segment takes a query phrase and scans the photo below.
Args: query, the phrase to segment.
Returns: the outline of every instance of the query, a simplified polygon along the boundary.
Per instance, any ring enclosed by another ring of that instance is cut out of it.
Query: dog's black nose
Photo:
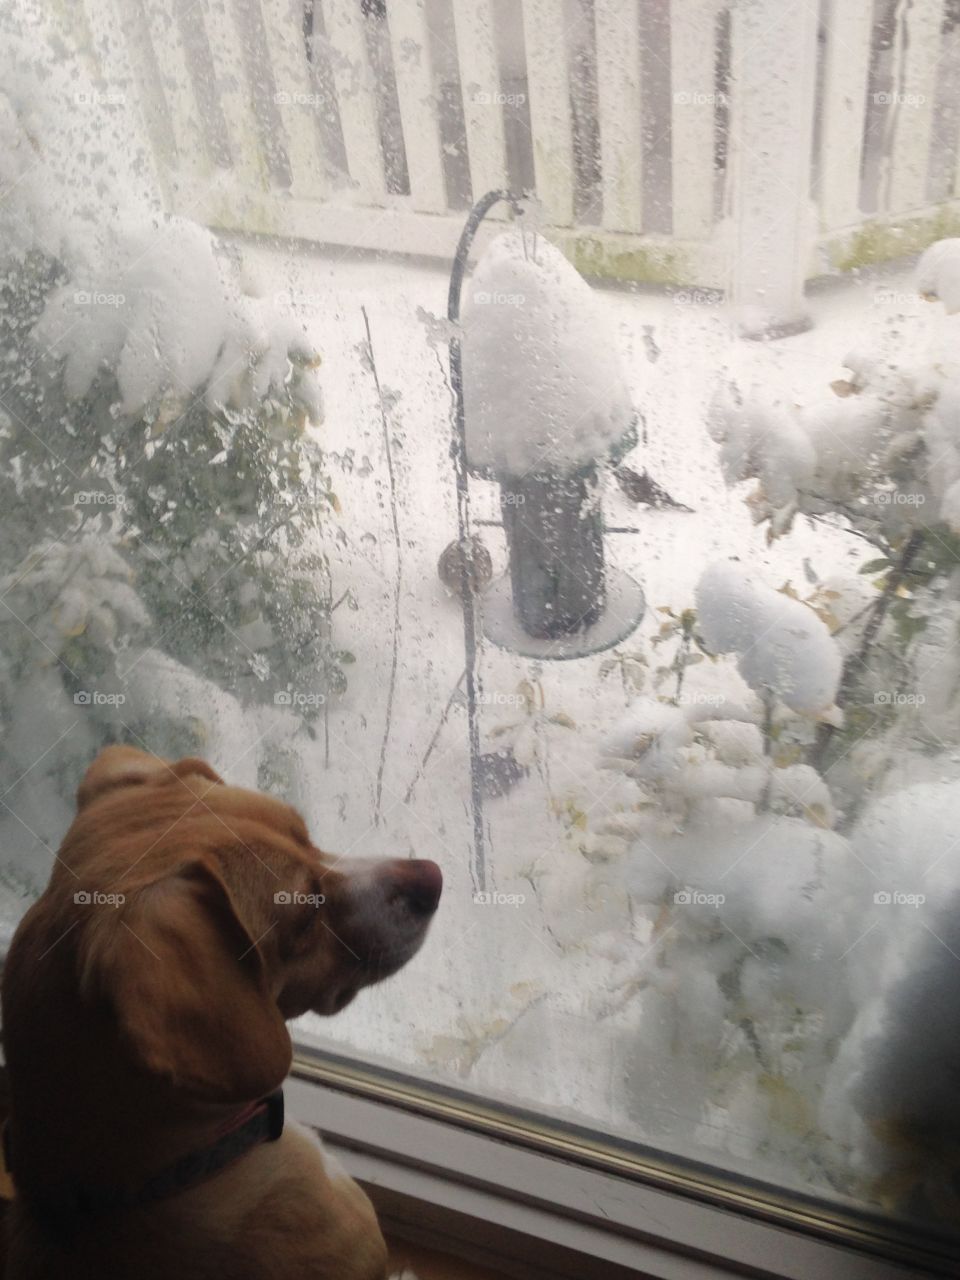
[[[422,859],[402,860],[392,860],[383,873],[396,893],[403,898],[413,913],[420,915],[431,915],[437,908],[442,891],[443,877],[440,867],[431,860]]]

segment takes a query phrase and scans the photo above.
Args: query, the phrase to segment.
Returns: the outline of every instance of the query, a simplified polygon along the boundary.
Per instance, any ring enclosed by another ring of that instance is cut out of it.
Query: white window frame
[[[299,1050],[286,1091],[289,1114],[322,1133],[325,1143],[369,1192],[388,1232],[529,1278],[688,1280],[744,1275],[772,1280],[909,1280],[958,1274],[958,1254],[947,1239],[898,1229],[894,1222],[837,1208],[701,1168],[639,1158],[567,1137],[559,1126],[536,1127],[468,1098],[308,1049]]]

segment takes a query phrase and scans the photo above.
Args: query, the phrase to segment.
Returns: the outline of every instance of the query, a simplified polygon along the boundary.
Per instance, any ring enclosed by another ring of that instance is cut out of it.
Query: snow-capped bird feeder
[[[637,443],[636,416],[620,364],[610,320],[593,291],[555,247],[534,233],[515,230],[497,237],[483,254],[466,289],[462,317],[464,419],[468,465],[473,474],[499,482],[502,519],[509,555],[509,579],[495,582],[483,598],[484,631],[496,644],[535,657],[572,658],[616,644],[635,628],[643,614],[644,594],[634,579],[609,565],[605,555],[600,468],[617,462]]]

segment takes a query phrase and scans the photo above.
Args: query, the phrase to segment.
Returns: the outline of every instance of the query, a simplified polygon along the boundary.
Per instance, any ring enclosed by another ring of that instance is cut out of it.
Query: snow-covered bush
[[[953,356],[958,324],[933,307],[922,322],[897,321],[843,361],[847,374],[811,391],[721,377],[708,419],[728,483],[757,482],[746,502],[771,539],[787,536],[800,517],[858,534],[863,546],[860,573],[815,577],[805,599],[788,583],[776,591],[732,561],[706,566],[690,609],[665,613],[656,645],[676,644],[676,657],[653,675],[654,691],[635,697],[608,741],[606,763],[631,783],[617,790],[615,811],[581,838],[582,853],[609,878],[614,867],[631,896],[631,918],[647,922],[642,955],[623,992],[639,1004],[642,1042],[632,1077],[637,1121],[646,1132],[686,1147],[694,1143],[746,1157],[779,1157],[791,1173],[908,1211],[956,1216],[958,1110],[953,1098],[960,1048],[951,1011],[960,941],[955,924],[960,895],[956,813],[960,623],[960,367]],[[946,242],[927,252],[918,269],[919,289],[957,310],[960,242]]]
[[[832,830],[837,814],[828,784],[802,757],[817,723],[831,712],[839,678],[840,655],[827,627],[813,608],[748,576],[736,563],[707,565],[695,594],[697,607],[678,616],[666,609],[658,644],[677,643],[677,656],[652,676],[661,693],[637,696],[607,738],[605,764],[631,782],[616,789],[615,811],[581,838],[581,850],[603,875],[626,887],[640,946],[633,973],[623,975],[623,999],[639,1002],[640,1039],[631,1073],[632,1114],[645,1133],[676,1146],[693,1144],[744,1157],[763,1153],[817,1180],[821,1153],[816,1140],[819,1088],[833,1045],[852,1020],[852,1000],[835,975],[835,959],[847,947],[850,921],[837,904],[849,901],[857,868],[845,839]]]
[[[313,695],[296,703],[298,715],[316,715],[323,692],[343,686],[344,676],[330,634],[330,584],[319,535],[336,504],[310,426],[323,418],[316,357],[295,320],[267,299],[245,295],[236,266],[210,233],[189,221],[163,215],[144,181],[145,160],[129,116],[77,109],[100,98],[80,59],[65,55],[61,36],[48,29],[40,9],[0,17],[0,176],[9,183],[0,214],[0,492],[6,531],[0,559],[3,584],[0,773],[10,786],[34,759],[45,757],[22,787],[37,793],[35,807],[18,793],[22,843],[57,842],[80,770],[104,740],[140,736],[153,750],[209,749],[215,716],[230,721],[224,706],[271,702],[307,682]]]
[[[958,681],[949,656],[958,636],[956,607],[960,600],[960,366],[956,356],[955,280],[960,272],[960,240],[935,243],[923,256],[917,269],[918,291],[945,304],[931,306],[925,317],[899,316],[843,357],[844,375],[815,388],[761,387],[724,377],[714,396],[709,423],[728,482],[757,481],[748,501],[757,522],[767,524],[769,539],[786,535],[797,516],[829,521],[851,530],[873,548],[859,567],[873,593],[836,630],[846,654],[837,698],[844,722],[822,728],[812,762],[822,769],[836,767],[831,782],[844,793],[850,821],[870,788],[910,743],[943,737],[955,744]],[[864,593],[841,585],[835,598],[853,600]],[[941,727],[933,734],[932,726],[924,707],[936,713]],[[925,687],[934,676],[935,698]]]
[[[823,719],[831,714],[841,675],[841,655],[824,622],[805,604],[763,585],[730,563],[719,563],[708,568],[701,578],[696,593],[701,632],[708,649],[714,653],[735,653],[738,657],[738,670],[749,686],[764,697],[778,697],[792,710]]]

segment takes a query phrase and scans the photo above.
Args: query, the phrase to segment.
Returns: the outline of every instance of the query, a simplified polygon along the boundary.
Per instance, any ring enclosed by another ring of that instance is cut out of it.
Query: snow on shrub
[[[771,538],[787,533],[797,513],[842,512],[869,540],[893,542],[919,525],[945,524],[954,534],[960,531],[960,367],[947,334],[943,359],[933,355],[927,329],[907,331],[897,319],[868,346],[854,348],[841,358],[846,374],[821,387],[752,386],[728,375],[719,381],[711,406],[707,428],[721,447],[721,460],[728,483],[756,479],[759,485],[749,501],[758,522],[768,521]],[[921,258],[916,274],[919,291],[943,302],[948,316],[960,307],[960,239],[937,241]]]
[[[245,296],[236,266],[208,230],[162,212],[122,85],[107,104],[82,61],[30,1],[0,19],[0,181],[8,185],[0,213],[0,498],[6,517],[0,572],[8,607],[1,621],[0,697],[6,731],[0,750],[0,777],[16,783],[26,761],[44,757],[17,793],[28,827],[8,821],[3,830],[12,870],[2,876],[18,893],[35,890],[44,875],[43,843],[56,846],[82,769],[101,744],[126,735],[173,754],[228,746],[211,718],[230,726],[231,742],[260,736],[240,728],[244,707],[269,703],[308,671],[315,689],[341,688],[345,679],[331,638],[329,577],[320,538],[335,504],[311,427],[323,418],[316,356],[294,317],[269,300]],[[298,717],[318,714],[313,704],[296,708]]]
[[[720,800],[742,801],[744,813],[754,808],[805,815],[818,826],[829,826],[835,816],[829,789],[816,772],[804,764],[775,765],[765,753],[759,707],[753,712],[730,703],[722,707],[674,707],[639,697],[615,728],[605,748],[605,767],[617,769],[640,784],[642,797],[675,820],[710,815]],[[604,831],[619,836],[643,835],[649,829],[651,816],[643,806],[634,814],[620,815],[604,823]]]
[[[484,252],[470,280],[462,315],[464,395],[470,465],[513,476],[549,471],[572,472],[610,452],[633,425],[634,410],[618,354],[617,334],[603,302],[555,247],[541,237],[512,230],[497,237]]]
[[[806,602],[788,585],[776,592],[737,562],[708,565],[695,591],[695,608],[667,611],[654,645],[676,640],[672,694],[635,698],[606,743],[605,764],[634,786],[581,840],[582,853],[608,881],[619,868],[638,930],[642,959],[605,1008],[635,998],[644,1050],[630,1077],[643,1130],[752,1157],[780,1157],[786,1171],[932,1215],[946,1181],[954,1182],[960,1115],[952,1101],[960,1048],[950,1012],[959,943],[960,883],[956,853],[960,603],[960,379],[953,322],[933,307],[916,321],[895,317],[843,359],[846,375],[816,389],[787,387],[768,363],[757,380],[724,374],[710,403],[708,424],[727,483],[758,481],[746,502],[770,538],[787,536],[800,516],[855,533],[860,573],[816,577]],[[917,273],[921,287],[954,309],[952,274],[960,260],[952,247],[930,255]],[[923,277],[932,260],[937,279]]]
[[[919,292],[932,300],[937,299],[943,302],[947,314],[953,314],[960,310],[960,238],[948,238],[936,242],[925,250],[919,259],[916,270],[916,282]]]
[[[707,647],[715,653],[736,653],[740,673],[753,690],[778,696],[790,709],[812,716],[829,716],[837,694],[841,671],[841,654],[828,629],[813,610],[801,602],[759,583],[739,566],[723,561],[706,569],[695,592],[702,633]]]
[[[162,216],[119,228],[106,245],[102,262],[90,263],[51,295],[33,332],[35,344],[63,364],[64,393],[71,399],[87,397],[99,372],[113,370],[119,393],[117,412],[129,416],[139,415],[162,402],[184,405],[201,390],[207,408],[253,409],[273,395],[281,398],[291,385],[291,356],[298,357],[304,367],[315,358],[294,316],[280,312],[272,301],[241,295],[234,271],[218,255],[217,241],[210,232],[184,218]],[[322,419],[322,397],[316,380],[308,370],[296,379],[296,398],[313,421]]]

